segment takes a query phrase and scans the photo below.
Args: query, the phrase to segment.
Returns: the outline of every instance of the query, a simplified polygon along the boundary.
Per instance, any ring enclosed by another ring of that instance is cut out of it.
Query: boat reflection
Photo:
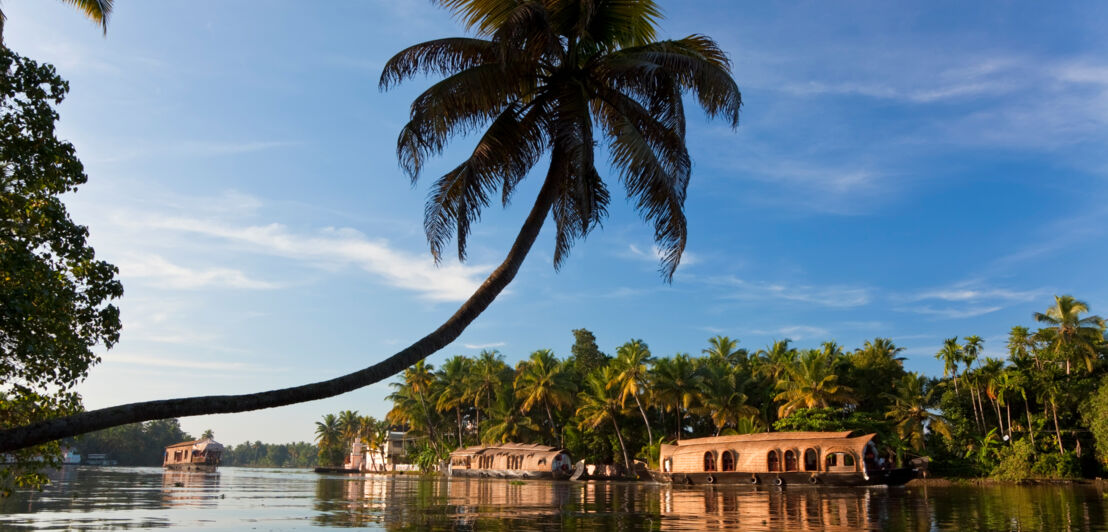
[[[162,478],[162,501],[168,506],[215,507],[221,495],[219,492],[220,476],[219,472],[207,472],[168,470],[164,470]]]

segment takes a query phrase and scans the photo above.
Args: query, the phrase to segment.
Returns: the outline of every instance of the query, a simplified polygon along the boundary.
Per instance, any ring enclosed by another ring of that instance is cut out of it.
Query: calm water
[[[866,489],[714,487],[688,488],[646,483],[589,483],[423,478],[413,476],[357,478],[319,475],[303,470],[224,468],[216,474],[165,472],[158,468],[103,468],[79,467],[64,469],[52,486],[40,493],[21,493],[0,502],[0,529],[87,530],[176,527],[215,530],[282,530],[318,527],[361,527],[402,530],[546,530],[550,529],[693,530],[741,529],[746,530],[1108,530],[1108,501],[1104,489],[1093,486],[1059,487],[920,488]]]

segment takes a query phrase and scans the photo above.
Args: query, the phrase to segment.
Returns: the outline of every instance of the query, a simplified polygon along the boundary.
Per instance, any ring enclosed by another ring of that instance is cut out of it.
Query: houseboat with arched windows
[[[914,477],[912,469],[893,469],[889,461],[881,458],[873,434],[851,437],[852,431],[839,432],[782,432],[721,436],[682,440],[672,445],[662,445],[660,452],[661,471],[654,472],[655,478],[668,482],[688,484],[724,484],[783,485],[788,484],[854,486],[879,485],[902,485]]]
[[[565,450],[554,447],[534,444],[504,443],[506,444],[473,446],[456,450],[450,454],[449,471],[451,476],[470,477],[566,479],[572,473],[570,456]]]
[[[166,469],[184,471],[197,471],[214,472],[218,468],[224,448],[221,444],[209,438],[178,443],[166,447],[163,460],[163,465]]]

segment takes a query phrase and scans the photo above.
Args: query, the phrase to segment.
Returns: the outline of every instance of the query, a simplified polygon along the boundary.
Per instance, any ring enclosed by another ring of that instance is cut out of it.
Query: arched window
[[[844,453],[843,465],[848,466],[854,466],[855,464],[855,460],[853,455],[848,453]]]
[[[735,471],[735,459],[733,451],[724,451],[721,456],[721,471]]]
[[[826,468],[830,469],[830,468],[838,466],[838,462],[837,457],[842,453],[832,453],[827,455],[825,460],[826,464]]]
[[[704,454],[704,471],[716,471],[715,457],[714,452],[709,451]]]
[[[778,456],[777,451],[770,450],[767,457],[768,471],[773,472],[780,471],[780,465]]]
[[[787,450],[784,455],[785,471],[798,471],[797,457],[795,452],[791,450]]]
[[[673,466],[673,462],[672,458],[666,458],[663,464],[663,468],[664,472],[672,472]]]
[[[814,471],[818,470],[818,452],[810,448],[805,451],[804,456],[804,467],[806,471]]]

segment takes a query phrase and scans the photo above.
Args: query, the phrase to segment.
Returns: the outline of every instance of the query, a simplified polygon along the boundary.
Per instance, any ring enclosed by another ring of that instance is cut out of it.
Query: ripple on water
[[[651,483],[581,483],[538,481],[517,482],[489,479],[452,479],[399,476],[354,477],[316,474],[307,470],[223,468],[217,473],[165,472],[158,468],[124,468],[66,467],[53,484],[41,493],[23,492],[0,502],[0,528],[20,530],[93,530],[176,527],[212,530],[364,527],[380,529],[484,529],[520,531],[557,529],[742,530],[1108,530],[1108,504],[1103,489],[1088,485],[1061,487],[966,487],[875,489],[728,487],[675,487]]]

